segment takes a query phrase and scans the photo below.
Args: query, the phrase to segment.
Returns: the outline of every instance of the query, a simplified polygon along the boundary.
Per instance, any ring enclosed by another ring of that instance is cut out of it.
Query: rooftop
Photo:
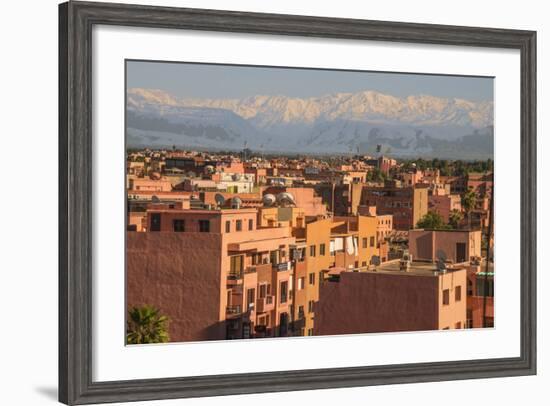
[[[441,272],[437,270],[437,264],[428,262],[413,261],[410,265],[409,270],[405,271],[400,269],[400,260],[394,260],[382,264],[376,268],[376,270],[370,272],[394,274],[397,273],[406,275],[417,276],[437,276],[441,274],[459,271],[466,269],[462,267],[458,268],[448,268],[445,272]]]

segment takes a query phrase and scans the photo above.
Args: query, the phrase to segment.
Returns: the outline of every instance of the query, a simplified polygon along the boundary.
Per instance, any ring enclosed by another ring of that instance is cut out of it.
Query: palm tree
[[[468,228],[471,228],[471,212],[475,207],[477,197],[475,191],[471,188],[463,194],[462,199],[462,205],[466,214],[468,218]]]
[[[161,315],[158,309],[149,305],[144,305],[140,307],[134,307],[128,311],[127,330],[127,336],[126,338],[127,344],[138,344],[161,343],[165,343],[169,341],[169,337],[167,329],[167,325],[169,321],[168,317]]]
[[[459,227],[460,222],[463,217],[462,213],[459,210],[453,209],[449,215],[449,223],[454,229],[458,229]]]

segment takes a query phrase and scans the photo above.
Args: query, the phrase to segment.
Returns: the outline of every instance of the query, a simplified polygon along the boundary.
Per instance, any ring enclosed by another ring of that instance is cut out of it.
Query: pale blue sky
[[[493,78],[438,75],[401,74],[390,73],[302,69],[224,65],[159,62],[127,61],[127,88],[138,87],[164,90],[179,97],[200,98],[239,98],[258,95],[281,95],[293,97],[313,97],[340,92],[353,92],[372,90],[400,97],[423,94],[449,98],[461,98],[474,101],[493,101]]]

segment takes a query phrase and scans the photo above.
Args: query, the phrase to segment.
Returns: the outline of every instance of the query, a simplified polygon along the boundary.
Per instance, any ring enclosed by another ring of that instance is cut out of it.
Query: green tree
[[[417,228],[429,229],[442,230],[450,229],[450,226],[444,222],[442,216],[435,212],[430,211],[417,222]]]
[[[449,215],[449,224],[452,228],[457,229],[459,228],[460,221],[462,220],[463,216],[463,215],[459,210],[453,209]]]
[[[158,309],[149,305],[144,305],[140,307],[134,307],[128,311],[128,315],[126,337],[127,344],[138,344],[161,343],[165,343],[169,341],[169,337],[167,327],[169,321],[168,317],[161,315]]]
[[[462,205],[468,219],[468,228],[471,228],[471,211],[475,208],[476,200],[476,194],[474,190],[470,188],[469,190],[464,193],[461,200],[462,200]]]
[[[381,182],[385,181],[387,177],[386,174],[379,169],[378,168],[374,168],[373,170],[367,172],[366,180],[369,181],[377,182]]]

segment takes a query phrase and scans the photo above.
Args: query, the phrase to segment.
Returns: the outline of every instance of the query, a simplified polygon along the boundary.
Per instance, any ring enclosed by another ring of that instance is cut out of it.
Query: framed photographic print
[[[60,49],[59,59],[60,253],[59,399],[65,404],[77,404],[238,394],[536,374],[536,160],[536,32],[526,31],[68,1],[59,7]]]

